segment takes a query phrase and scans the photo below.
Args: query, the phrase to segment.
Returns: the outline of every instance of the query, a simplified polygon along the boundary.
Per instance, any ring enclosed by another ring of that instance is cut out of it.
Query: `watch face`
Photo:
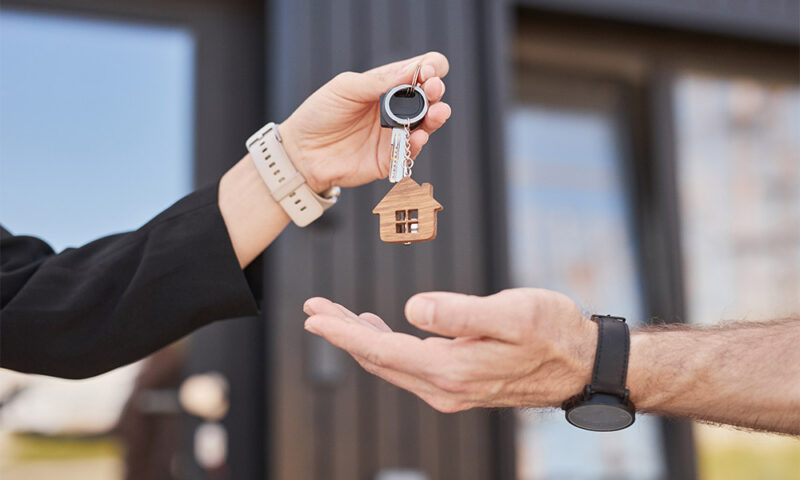
[[[613,431],[625,428],[632,424],[634,420],[634,414],[623,405],[612,405],[604,403],[593,403],[587,402],[576,406],[566,413],[567,420],[572,424],[581,428],[594,431]]]

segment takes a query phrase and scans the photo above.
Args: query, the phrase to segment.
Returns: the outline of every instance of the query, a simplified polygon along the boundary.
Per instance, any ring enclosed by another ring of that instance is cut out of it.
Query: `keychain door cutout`
[[[389,243],[407,243],[427,241],[434,239],[437,234],[437,213],[444,207],[433,198],[433,186],[429,183],[424,183],[420,185],[409,177],[405,177],[393,187],[375,207],[372,213],[380,216],[380,237],[382,241]]]

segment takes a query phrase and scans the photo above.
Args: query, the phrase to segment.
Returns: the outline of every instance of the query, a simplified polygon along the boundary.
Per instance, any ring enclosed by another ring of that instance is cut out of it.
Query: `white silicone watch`
[[[329,208],[335,204],[340,193],[339,187],[332,187],[319,196],[309,187],[301,173],[297,170],[284,150],[280,136],[275,123],[268,123],[246,141],[246,145],[252,160],[276,202],[279,203],[296,225],[304,227],[311,223],[318,218]]]

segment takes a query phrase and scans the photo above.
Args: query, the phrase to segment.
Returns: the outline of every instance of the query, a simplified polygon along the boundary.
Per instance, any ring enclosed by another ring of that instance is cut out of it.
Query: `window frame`
[[[419,210],[415,208],[411,209],[399,210],[395,210],[395,219],[394,221],[396,229],[396,233],[409,234],[414,234],[419,233],[418,229],[419,223]],[[412,212],[416,212],[416,217],[412,216]],[[417,226],[416,231],[412,226]]]

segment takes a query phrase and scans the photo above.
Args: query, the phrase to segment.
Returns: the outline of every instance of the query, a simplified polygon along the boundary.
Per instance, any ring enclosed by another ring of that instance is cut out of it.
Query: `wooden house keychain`
[[[381,127],[392,128],[390,182],[395,184],[392,188],[374,208],[372,213],[380,216],[380,237],[383,242],[410,244],[434,239],[437,234],[437,213],[444,208],[433,198],[433,186],[429,183],[418,184],[411,177],[413,162],[410,150],[410,132],[421,124],[428,110],[427,98],[418,81],[421,65],[418,64],[411,84],[398,85],[382,95],[379,100]]]

